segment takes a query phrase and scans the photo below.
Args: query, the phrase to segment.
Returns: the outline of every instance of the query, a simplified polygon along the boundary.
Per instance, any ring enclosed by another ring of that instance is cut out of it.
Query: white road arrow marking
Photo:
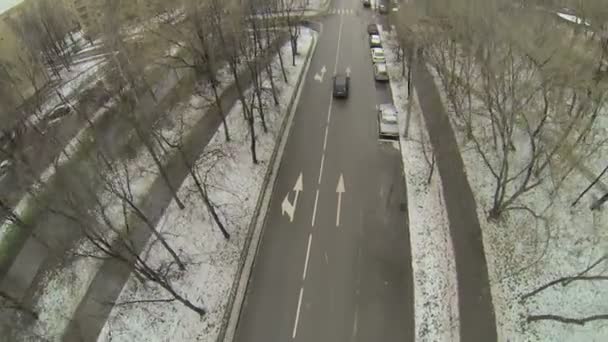
[[[285,215],[286,212],[290,218],[290,222],[293,222],[293,219],[297,205],[299,194],[303,189],[302,173],[301,172],[294,186],[293,191],[295,191],[295,196],[293,204],[290,203],[288,198],[289,196],[289,192],[285,197],[283,201],[281,206],[282,210],[282,215]]]
[[[346,70],[346,74],[349,78],[350,77],[351,71],[350,67],[347,67]]]
[[[315,80],[320,82],[321,83],[323,82],[324,76],[326,72],[326,68],[325,65],[321,68],[320,73],[321,74],[316,73],[314,76],[314,78]]]
[[[345,191],[344,181],[343,176],[341,173],[336,190],[338,194],[337,211],[336,222],[336,226],[339,227],[340,223],[341,202],[342,195]]]

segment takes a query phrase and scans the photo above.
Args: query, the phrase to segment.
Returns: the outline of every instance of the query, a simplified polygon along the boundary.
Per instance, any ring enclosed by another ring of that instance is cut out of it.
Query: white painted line
[[[319,186],[321,183],[323,171],[325,155],[325,153],[322,153],[322,157],[320,167],[318,181]]]
[[[311,224],[314,228],[316,216],[317,206],[319,195],[319,191],[317,188],[316,195],[313,210],[312,218],[312,222]]]
[[[339,58],[340,46],[342,32],[343,24],[343,18],[341,18],[340,21],[339,31],[337,43],[337,49],[335,62],[334,69],[334,75],[337,71],[338,62]]]
[[[294,325],[292,336],[293,339],[295,339],[297,332],[297,330],[299,319],[301,305],[303,294],[303,287],[300,288],[299,298],[298,302],[296,315]]]
[[[328,134],[329,126],[326,126],[325,134],[324,138],[323,149],[324,153],[326,150],[327,142],[328,138]]]
[[[307,249],[304,267],[302,279],[305,280],[306,278],[308,264],[310,253],[311,244],[312,240],[312,233],[310,233],[309,236]]]
[[[357,332],[358,334],[358,313],[359,309],[357,305],[354,316],[354,318],[353,328],[352,333],[351,340],[356,340]]]
[[[328,264],[328,257],[327,252],[324,252],[324,255],[325,263]]]
[[[345,191],[345,187],[343,178],[343,174],[340,174],[340,176],[336,190],[337,194],[338,192],[337,210],[336,223],[336,227],[340,227],[340,222],[341,202],[342,195]]]

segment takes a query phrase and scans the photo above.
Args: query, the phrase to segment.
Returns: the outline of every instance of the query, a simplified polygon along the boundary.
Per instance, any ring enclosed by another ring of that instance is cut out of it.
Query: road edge
[[[233,341],[254,262],[262,235],[262,231],[279,167],[282,157],[291,129],[296,110],[302,90],[303,81],[309,69],[312,56],[317,47],[318,35],[313,34],[312,46],[308,50],[303,70],[298,77],[296,84],[296,90],[293,94],[286,110],[287,116],[285,116],[278,134],[279,139],[269,161],[269,167],[263,182],[261,191],[250,223],[248,236],[242,249],[247,252],[245,257],[239,264],[236,277],[240,280],[234,283],[230,293],[223,320],[217,340],[225,342]]]

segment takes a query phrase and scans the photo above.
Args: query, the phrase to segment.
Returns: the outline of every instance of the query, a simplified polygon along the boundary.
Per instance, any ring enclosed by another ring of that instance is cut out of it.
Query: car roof
[[[397,115],[397,111],[396,107],[392,104],[391,103],[387,103],[385,104],[380,104],[378,107],[379,111],[383,114],[381,115],[391,115],[389,114]]]
[[[384,51],[384,49],[379,47],[375,47],[371,49],[373,50],[372,51],[376,53],[381,52],[383,53]]]
[[[342,74],[337,74],[336,76],[335,74],[334,82],[338,84],[346,83],[347,79],[347,76]]]
[[[380,71],[386,71],[387,69],[387,67],[385,63],[375,63],[374,65],[377,70]]]
[[[371,39],[378,39],[379,41],[380,37],[378,34],[377,34],[374,34],[370,35]]]

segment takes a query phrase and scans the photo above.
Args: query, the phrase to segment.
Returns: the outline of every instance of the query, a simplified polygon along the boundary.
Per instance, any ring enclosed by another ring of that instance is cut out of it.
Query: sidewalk
[[[414,84],[425,120],[433,149],[436,155],[437,167],[443,186],[445,203],[449,222],[451,239],[454,249],[458,286],[458,295],[461,341],[497,341],[495,316],[493,307],[481,230],[476,211],[476,203],[466,176],[463,162],[456,139],[432,76],[427,69],[423,60],[414,64],[413,75]]]
[[[107,304],[116,301],[131,273],[131,268],[121,262],[111,259],[106,259],[97,272],[90,286],[75,312],[69,325],[63,337],[63,341],[92,341],[96,340],[110,313],[112,306]],[[189,160],[195,160],[203,151],[219,127],[222,121],[217,112],[217,108],[213,106],[192,129],[186,140],[184,150]],[[151,186],[140,207],[153,225],[157,224],[173,199],[162,178],[158,177]],[[173,155],[167,163],[166,169],[172,184],[179,186],[188,175],[188,171],[179,155]],[[140,220],[135,220],[131,230],[131,238],[137,250],[142,250],[146,245],[151,235],[151,231]],[[231,108],[238,99],[238,93],[236,87],[233,83],[223,93],[221,99],[223,108]],[[244,70],[241,74],[241,84],[242,88],[248,88],[251,81],[248,70]],[[272,59],[274,50],[270,49],[263,63],[269,63]],[[274,44],[281,44],[282,38]]]

